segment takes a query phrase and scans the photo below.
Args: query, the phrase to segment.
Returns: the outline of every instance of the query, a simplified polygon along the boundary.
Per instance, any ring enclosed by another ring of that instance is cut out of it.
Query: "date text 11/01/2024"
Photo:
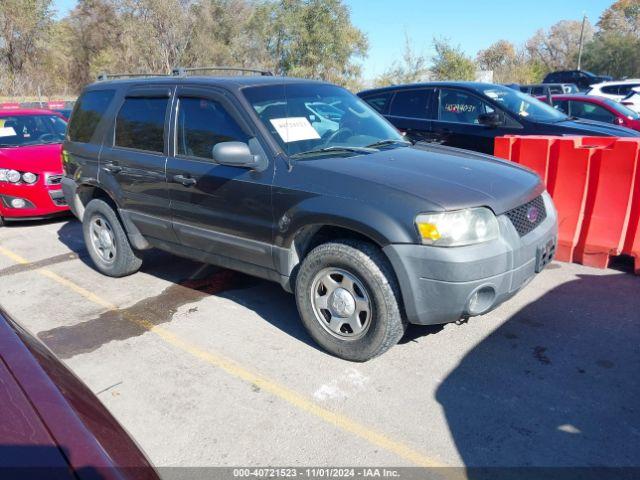
[[[379,468],[316,468],[237,468],[233,469],[233,478],[280,478],[284,477],[295,478],[297,477],[310,478],[395,478],[400,477],[400,473],[397,469]]]

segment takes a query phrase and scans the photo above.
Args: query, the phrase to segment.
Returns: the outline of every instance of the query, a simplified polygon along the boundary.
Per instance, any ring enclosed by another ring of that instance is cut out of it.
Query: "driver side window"
[[[211,160],[213,147],[217,144],[223,142],[236,141],[246,143],[250,137],[245,133],[234,119],[220,103],[210,99],[191,97],[180,97],[178,108],[176,150],[177,154]]]
[[[479,125],[478,117],[483,114],[491,113],[495,112],[495,109],[477,97],[464,91],[444,88],[440,90],[440,98],[438,112],[438,117],[440,121]]]

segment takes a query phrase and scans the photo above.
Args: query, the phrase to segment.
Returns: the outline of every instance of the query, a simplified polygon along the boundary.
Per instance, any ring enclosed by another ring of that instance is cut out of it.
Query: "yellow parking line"
[[[224,371],[230,375],[251,384],[255,385],[305,412],[309,413],[342,430],[353,434],[414,464],[426,467],[441,467],[446,465],[424,455],[404,443],[391,439],[384,434],[353,420],[342,414],[334,412],[320,405],[295,391],[252,371],[221,355],[212,353],[204,350],[162,327],[134,315],[125,313],[124,316],[127,320],[156,335],[169,344],[207,363]],[[33,270],[46,277],[71,290],[90,301],[109,310],[118,310],[117,306],[103,299],[94,293],[59,275],[45,268]],[[0,254],[19,264],[30,264],[28,260],[0,245]]]

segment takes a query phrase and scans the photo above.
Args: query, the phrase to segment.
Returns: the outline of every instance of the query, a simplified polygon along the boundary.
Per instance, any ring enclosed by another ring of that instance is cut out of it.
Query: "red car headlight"
[[[36,182],[38,178],[36,174],[30,172],[26,172],[22,174],[22,179],[25,183],[30,184],[32,184]]]

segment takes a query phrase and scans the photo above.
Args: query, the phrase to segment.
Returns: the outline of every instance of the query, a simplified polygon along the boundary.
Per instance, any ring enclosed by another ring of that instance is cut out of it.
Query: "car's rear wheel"
[[[94,199],[88,203],[83,216],[83,233],[86,246],[97,269],[103,274],[114,277],[120,277],[132,274],[139,270],[142,263],[142,259],[139,253],[132,249],[125,232],[113,208],[106,202],[100,199]]]
[[[402,315],[400,295],[397,281],[388,260],[377,247],[367,242],[354,240],[341,240],[323,244],[313,249],[303,260],[296,278],[296,300],[302,321],[312,338],[327,351],[341,358],[353,361],[365,361],[381,354],[397,343],[405,331],[406,323]]]

